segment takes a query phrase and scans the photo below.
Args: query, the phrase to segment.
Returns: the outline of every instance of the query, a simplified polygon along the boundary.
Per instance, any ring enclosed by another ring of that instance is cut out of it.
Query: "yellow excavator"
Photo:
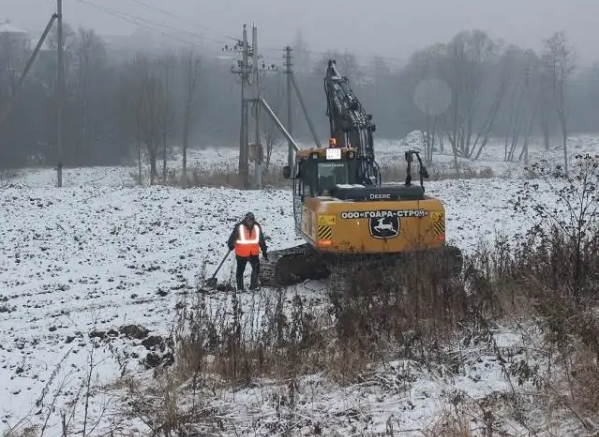
[[[296,150],[293,169],[286,165],[283,169],[284,177],[293,181],[293,212],[296,231],[306,242],[302,245],[269,253],[269,262],[262,264],[260,277],[262,286],[286,286],[312,279],[326,279],[336,266],[350,266],[356,263],[395,263],[415,254],[434,254],[433,267],[443,266],[450,275],[460,274],[463,264],[461,249],[446,244],[445,211],[443,201],[425,194],[424,179],[430,177],[417,150],[405,151],[406,179],[404,184],[382,184],[380,169],[374,158],[373,135],[375,128],[371,115],[366,113],[350,86],[347,78],[341,76],[334,60],[329,60],[324,82],[331,136],[328,147]],[[413,184],[411,177],[418,163],[419,184]]]

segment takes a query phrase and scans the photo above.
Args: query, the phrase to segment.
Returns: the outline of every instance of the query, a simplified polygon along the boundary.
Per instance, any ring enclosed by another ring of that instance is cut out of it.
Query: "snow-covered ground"
[[[0,191],[0,205],[3,219],[0,223],[0,383],[0,431],[4,431],[26,416],[31,423],[41,427],[55,404],[45,436],[60,436],[60,406],[75,398],[88,373],[93,358],[94,373],[91,384],[97,386],[114,381],[126,366],[125,359],[136,367],[151,347],[139,343],[148,333],[139,334],[132,326],[148,328],[150,335],[166,334],[173,326],[174,308],[183,293],[192,290],[205,260],[210,274],[227,251],[225,242],[233,224],[248,210],[254,211],[269,237],[271,249],[293,246],[297,241],[290,216],[291,198],[287,190],[247,191],[211,188],[183,189],[159,187],[132,187],[131,168],[65,169],[65,187],[55,189],[53,170],[24,171]],[[401,362],[380,372],[379,385],[333,391],[317,378],[313,381],[318,400],[296,413],[314,416],[315,420],[326,421],[342,435],[350,435],[351,424],[336,413],[354,408],[362,401],[359,410],[372,416],[367,429],[383,429],[392,422],[396,430],[416,428],[441,413],[441,397],[460,389],[473,398],[504,389],[507,383],[492,353],[478,357],[474,351],[466,351],[473,356],[465,376],[455,379],[436,378],[422,371],[408,394],[392,388],[402,371]],[[490,241],[498,230],[509,235],[527,228],[527,221],[514,213],[511,205],[522,180],[498,178],[428,182],[428,192],[445,200],[447,211],[447,234],[450,241],[468,252],[474,249],[481,238]],[[242,427],[253,421],[251,410],[274,416],[273,405],[262,400],[254,388],[220,398],[219,402]],[[206,162],[217,165],[231,161],[228,152],[199,152]],[[318,282],[297,287],[305,297],[319,298]],[[100,397],[109,402],[111,393],[97,393],[89,415],[101,415]],[[507,331],[499,334],[506,347],[515,347],[521,339]],[[115,336],[114,341],[95,347],[92,337]],[[230,258],[218,276],[227,280],[233,268]],[[230,298],[227,293],[210,296],[215,305]],[[388,159],[402,146],[389,144]],[[81,420],[82,409],[73,420]]]

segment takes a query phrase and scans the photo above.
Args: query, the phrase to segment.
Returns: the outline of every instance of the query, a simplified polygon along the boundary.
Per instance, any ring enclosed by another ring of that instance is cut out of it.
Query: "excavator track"
[[[381,284],[391,276],[398,278],[419,272],[419,274],[436,275],[443,278],[460,276],[463,266],[463,257],[459,248],[452,246],[448,246],[435,250],[428,250],[406,253],[365,256],[361,255],[342,255],[320,254],[309,244],[302,245],[269,253],[269,261],[261,265],[260,274],[260,279],[262,286],[273,287],[286,287],[298,284],[307,280],[318,280],[329,279],[332,285],[355,291],[356,287],[364,287],[364,280],[368,281],[369,286],[375,287]]]
[[[348,262],[341,258],[336,260],[335,264],[329,264],[332,273],[329,279],[333,287],[355,296],[391,285],[396,286],[408,286],[423,277],[431,278],[436,277],[444,280],[461,275],[463,265],[463,257],[461,252],[457,247],[448,246],[437,250],[426,250],[415,252],[373,256],[369,257],[356,257]]]
[[[269,261],[262,263],[260,269],[260,281],[262,286],[273,287],[284,287],[298,284],[307,280],[316,280],[325,279],[329,277],[331,273],[320,254],[314,250],[312,246],[306,243],[301,245],[276,251],[269,252]]]

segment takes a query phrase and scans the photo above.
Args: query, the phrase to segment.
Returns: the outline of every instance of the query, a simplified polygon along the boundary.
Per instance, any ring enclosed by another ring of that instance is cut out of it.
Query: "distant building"
[[[19,45],[25,48],[29,45],[29,32],[11,24],[9,20],[4,21],[0,21],[0,37],[4,38],[8,38],[12,44]]]
[[[12,24],[11,24],[9,20],[0,21],[0,34],[7,34],[19,38],[27,38],[29,33],[29,32],[18,27]]]

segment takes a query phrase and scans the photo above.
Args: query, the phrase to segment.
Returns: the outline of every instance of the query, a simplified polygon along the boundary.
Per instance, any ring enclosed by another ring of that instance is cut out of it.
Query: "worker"
[[[261,225],[256,222],[254,214],[250,212],[245,215],[243,220],[235,226],[228,240],[228,246],[230,250],[235,250],[237,264],[236,273],[236,280],[237,290],[244,291],[244,281],[243,277],[247,263],[250,263],[252,270],[251,275],[250,290],[256,290],[258,287],[258,282],[260,267],[259,253],[261,248],[263,257],[268,262],[267,248],[262,230]]]

